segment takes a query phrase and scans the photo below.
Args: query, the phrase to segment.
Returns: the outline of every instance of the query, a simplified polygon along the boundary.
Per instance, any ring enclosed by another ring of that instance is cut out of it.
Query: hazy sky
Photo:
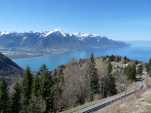
[[[66,32],[83,32],[94,33],[109,37],[113,39],[122,40],[151,40],[151,0],[0,0],[0,31],[15,31],[19,32],[30,31],[43,31],[50,30],[55,28],[64,30]]]

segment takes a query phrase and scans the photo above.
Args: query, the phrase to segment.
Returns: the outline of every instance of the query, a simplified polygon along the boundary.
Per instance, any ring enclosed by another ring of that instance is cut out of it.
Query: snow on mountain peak
[[[0,32],[0,36],[9,34],[9,32]]]
[[[68,36],[66,35],[71,36],[77,36],[75,37],[79,38],[79,40],[82,40],[86,38],[95,37],[100,35],[88,33],[81,32],[75,33],[70,33],[62,32],[64,31],[59,29],[55,29],[50,31],[44,32],[42,34],[43,37],[47,37],[52,34],[55,34],[60,35],[64,37]]]
[[[75,33],[73,34],[79,38],[79,40],[84,40],[86,38],[95,37],[100,35],[88,33],[78,32],[80,33]]]
[[[96,38],[96,36],[98,40],[100,40],[99,37],[102,37],[100,35],[88,33],[80,32],[74,33],[68,32],[70,33],[62,32],[64,31],[59,29],[55,29],[53,30],[44,32],[40,32],[40,37],[38,38],[45,38],[50,37],[48,38],[56,36],[59,37],[63,37],[70,38],[71,37],[72,39],[73,36],[79,40],[82,40],[80,41],[90,38]],[[22,38],[23,36],[23,40],[27,40],[26,39],[28,36],[25,35],[24,37],[24,34],[25,33],[18,33],[18,36],[19,35],[23,35]],[[8,32],[0,32],[0,36],[4,35],[8,35],[10,33]],[[17,34],[17,33],[15,34],[16,36]],[[32,31],[31,33],[33,33]]]
[[[43,36],[46,37],[54,33],[59,34],[61,34],[64,38],[66,35],[63,31],[58,29],[53,29],[55,30],[49,31],[44,33]]]

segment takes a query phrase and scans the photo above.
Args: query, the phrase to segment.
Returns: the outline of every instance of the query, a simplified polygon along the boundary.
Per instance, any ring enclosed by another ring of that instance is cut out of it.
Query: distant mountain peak
[[[50,35],[55,34],[65,37],[66,35],[63,31],[58,29],[53,29],[55,30],[44,32],[43,35],[44,37],[48,37]]]
[[[0,32],[0,36],[9,34],[9,32]]]
[[[78,32],[79,33],[74,33],[72,34],[80,39],[78,40],[83,40],[87,38],[98,37],[102,37],[99,35],[90,33]]]
[[[100,36],[98,35],[89,33],[79,32],[77,33],[73,33],[76,35],[82,37],[89,37]]]

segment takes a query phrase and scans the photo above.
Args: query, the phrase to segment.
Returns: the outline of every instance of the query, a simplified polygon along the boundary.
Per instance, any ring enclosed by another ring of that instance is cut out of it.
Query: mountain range
[[[86,33],[65,33],[61,31],[57,30],[53,30],[55,31],[41,32],[28,32],[20,33],[14,32],[10,33],[6,32],[0,32],[0,48],[14,50],[22,50],[37,51],[38,48],[38,51],[48,52],[54,49],[66,49],[70,50],[77,49],[102,49],[115,48],[119,48],[127,46],[127,44],[123,42],[119,41],[115,41],[108,38],[97,35]]]

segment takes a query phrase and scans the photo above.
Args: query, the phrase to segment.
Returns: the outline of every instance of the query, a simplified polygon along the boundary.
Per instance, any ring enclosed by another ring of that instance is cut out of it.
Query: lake
[[[126,56],[131,59],[138,60],[146,62],[151,58],[151,44],[148,42],[129,42],[131,45],[128,47],[120,49],[112,50],[100,50],[82,51],[76,51],[68,52],[60,54],[51,54],[38,57],[25,58],[13,59],[17,64],[24,68],[28,66],[34,71],[37,71],[40,67],[42,64],[46,64],[49,68],[50,70],[54,69],[58,66],[62,64],[65,64],[70,62],[73,58],[79,60],[77,59],[84,58],[88,58],[92,52],[96,56],[102,56],[115,54],[114,55]]]

